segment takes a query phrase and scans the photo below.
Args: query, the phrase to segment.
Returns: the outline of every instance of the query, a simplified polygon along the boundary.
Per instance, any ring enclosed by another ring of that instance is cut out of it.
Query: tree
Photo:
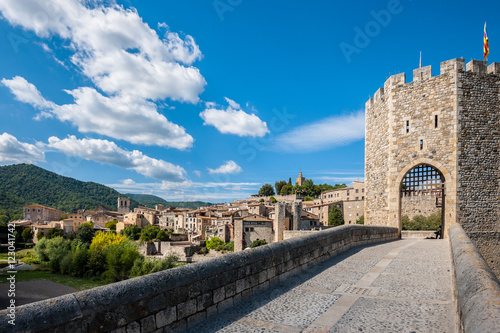
[[[55,228],[50,228],[46,236],[47,239],[51,239],[57,237],[63,237],[63,233],[61,229]]]
[[[36,237],[37,235],[37,240],[40,241],[43,237],[44,239],[44,235],[42,231],[40,230],[38,231]]]
[[[304,199],[304,201],[313,201],[314,199],[312,197],[308,196],[307,195]]]
[[[5,223],[9,222],[9,217],[6,215],[0,215],[0,223]]]
[[[364,225],[364,215],[360,216],[356,221],[356,224]]]
[[[289,177],[289,180],[287,185],[292,186],[294,186],[292,184],[291,177]]]
[[[133,240],[137,240],[140,238],[142,230],[143,229],[136,225],[132,225],[132,226],[127,227],[120,232],[121,235],[125,235],[128,239]]]
[[[78,227],[76,234],[76,239],[84,243],[90,244],[91,243],[95,233],[94,232],[93,227],[91,223],[84,223]]]
[[[332,205],[328,216],[328,225],[333,226],[339,226],[344,224],[344,220],[342,214],[340,210],[336,205]]]
[[[160,230],[156,236],[156,239],[159,241],[169,241],[169,234],[163,230]]]
[[[258,201],[260,202],[264,202],[266,201],[262,198]]]
[[[286,185],[284,185],[281,189],[280,195],[288,195],[292,194],[293,190],[293,186],[288,184]]]
[[[261,188],[258,193],[259,196],[271,196],[275,195],[275,193],[273,187],[269,184],[264,184]]]
[[[32,229],[30,228],[25,228],[22,233],[21,236],[26,243],[33,239],[33,234],[34,234]]]
[[[223,247],[225,243],[223,240],[218,237],[213,237],[206,241],[206,245],[207,249],[210,249],[219,250],[219,248]]]
[[[61,220],[67,219],[68,217],[69,216],[65,213],[62,213],[60,219]]]
[[[117,220],[113,220],[108,222],[105,224],[105,227],[111,230],[116,230],[116,225],[118,222]]]
[[[160,232],[160,228],[158,226],[148,225],[142,231],[139,240],[142,241],[148,242],[152,241],[157,238],[158,233]]]
[[[283,186],[287,185],[287,182],[283,180],[275,182],[275,189],[277,194],[281,193],[281,190]]]
[[[272,197],[271,195],[270,200],[273,204],[279,201],[273,196]]]

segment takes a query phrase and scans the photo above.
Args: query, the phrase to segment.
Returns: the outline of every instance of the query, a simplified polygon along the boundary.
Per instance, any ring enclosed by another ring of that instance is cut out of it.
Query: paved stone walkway
[[[346,333],[355,332],[424,332],[455,333],[453,307],[450,253],[448,240],[418,239],[409,238],[382,244],[355,248],[322,263],[310,270],[302,273],[273,288],[239,303],[222,313],[206,320],[190,330],[190,332],[334,332]]]

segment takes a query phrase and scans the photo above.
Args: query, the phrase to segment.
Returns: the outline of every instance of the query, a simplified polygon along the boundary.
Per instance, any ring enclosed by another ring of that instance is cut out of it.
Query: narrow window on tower
[[[434,124],[436,129],[438,126],[438,115],[435,115]]]
[[[424,149],[423,148],[423,140],[420,140],[420,150]]]
[[[409,127],[410,129],[409,124],[409,120],[407,120],[406,123],[406,133],[409,133]]]

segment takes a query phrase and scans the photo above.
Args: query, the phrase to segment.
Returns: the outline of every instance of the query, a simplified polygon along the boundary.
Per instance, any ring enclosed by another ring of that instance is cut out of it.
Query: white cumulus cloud
[[[264,137],[269,131],[266,122],[262,121],[259,117],[254,114],[249,114],[240,109],[240,105],[229,98],[225,97],[225,98],[229,105],[225,110],[221,108],[217,108],[212,104],[206,104],[207,108],[199,114],[204,121],[204,125],[209,125],[213,126],[223,134],[233,134],[241,136]]]
[[[207,82],[193,63],[202,58],[202,54],[192,35],[181,36],[170,30],[166,24],[159,24],[157,32],[144,22],[135,9],[126,9],[112,1],[56,0],[2,0],[0,4],[0,13],[10,24],[35,32],[37,36],[43,39],[59,37],[69,44],[63,46],[72,53],[69,59],[99,90],[92,87],[82,87],[66,91],[74,97],[76,103],[60,106],[44,99],[35,86],[25,85],[15,88],[14,83],[22,84],[20,80],[11,83],[9,87],[19,100],[37,105],[42,111],[43,117],[54,113],[59,119],[70,121],[83,132],[92,131],[115,138],[127,140],[127,136],[131,134],[130,142],[135,143],[165,146],[182,149],[190,148],[194,140],[183,128],[170,122],[158,112],[156,103],[168,98],[175,101],[197,103]],[[116,126],[97,120],[88,120],[89,118],[109,118],[117,122]],[[133,124],[122,127],[126,121]],[[138,128],[130,133],[132,125]],[[163,130],[164,138],[158,135]]]
[[[7,133],[3,133],[0,137],[0,164],[7,164],[26,163],[33,164],[38,161],[44,161],[45,159],[44,152],[35,145],[18,141],[17,138]]]
[[[233,161],[231,160],[226,162],[222,165],[216,169],[212,169],[208,168],[210,174],[233,174],[242,172],[242,168]]]
[[[94,89],[85,87],[66,92],[75,98],[75,104],[58,105],[45,99],[35,86],[22,77],[17,76],[9,80],[4,78],[1,82],[8,87],[18,100],[30,104],[41,112],[40,116],[56,116],[59,120],[69,122],[78,127],[79,131],[84,133],[93,132],[137,144],[165,146],[181,149],[191,147],[194,140],[191,135],[187,134],[184,128],[169,121],[162,115],[157,112],[155,104],[144,100],[119,96],[107,97],[102,95]]]
[[[49,142],[48,147],[56,149],[70,156],[77,156],[84,159],[128,169],[133,170],[145,176],[163,181],[178,182],[185,181],[185,177],[186,171],[181,167],[165,161],[152,158],[137,150],[130,151],[120,148],[113,142],[107,140],[91,139],[77,139],[74,135],[62,140],[54,136],[49,138]]]
[[[356,113],[340,116],[335,116],[328,118],[309,124],[304,125],[282,134],[273,139],[268,149],[275,151],[294,152],[305,153],[324,150],[339,146],[346,145],[364,138],[365,132],[365,116],[363,112]]]

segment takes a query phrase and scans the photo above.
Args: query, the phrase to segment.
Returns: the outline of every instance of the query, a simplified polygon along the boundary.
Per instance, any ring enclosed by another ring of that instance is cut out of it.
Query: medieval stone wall
[[[499,243],[498,236],[500,232],[499,218],[500,178],[499,149],[500,127],[500,63],[494,63],[487,67],[485,62],[474,60],[465,65],[464,59],[454,59],[440,63],[440,75],[433,77],[430,65],[413,71],[413,82],[406,83],[405,73],[391,76],[366,104],[365,182],[366,192],[365,223],[401,227],[401,182],[405,175],[416,166],[423,164],[438,170],[445,179],[444,215],[444,236],[447,237],[447,229],[457,221],[461,224],[494,270],[498,271]]]
[[[436,207],[436,195],[432,195],[419,195],[403,196],[401,199],[401,216],[407,216],[411,219],[418,215],[429,216],[436,212],[440,211],[442,209],[440,207]]]
[[[480,61],[472,61],[468,66],[467,71],[461,75],[460,108],[460,133],[458,141],[458,165],[460,186],[458,190],[460,201],[458,213],[458,221],[469,236],[473,240],[487,262],[496,274],[500,277],[500,207],[499,203],[500,193],[500,153],[499,149],[500,127],[500,75],[494,73],[500,69],[493,64],[486,68],[486,62]]]

